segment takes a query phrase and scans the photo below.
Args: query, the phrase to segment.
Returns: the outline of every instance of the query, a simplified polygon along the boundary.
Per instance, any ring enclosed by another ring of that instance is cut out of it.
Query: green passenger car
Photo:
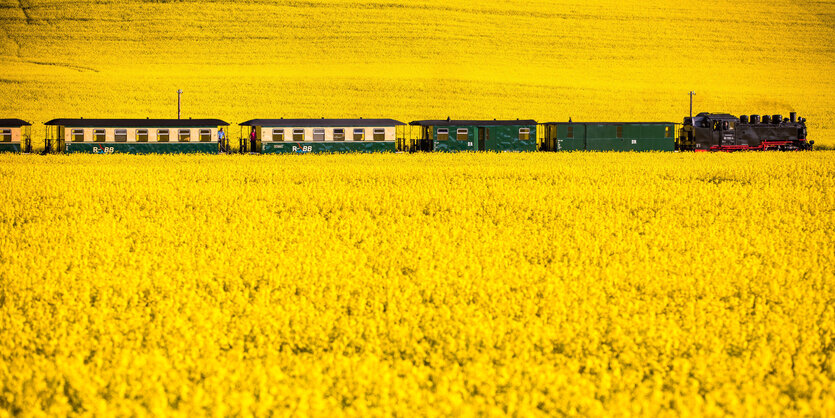
[[[84,153],[103,154],[120,153],[133,154],[202,153],[215,154],[228,148],[228,139],[226,132],[220,133],[228,123],[218,119],[55,119],[46,123],[47,129],[46,145],[47,151],[69,153]]]
[[[0,153],[10,152],[14,153],[27,152],[31,152],[31,124],[20,119],[0,119]]]
[[[469,151],[520,152],[537,150],[536,132],[537,122],[533,120],[448,120],[426,120],[412,121],[410,125],[419,127],[418,138],[403,146],[403,151],[435,151],[446,152]]]
[[[240,151],[244,152],[269,154],[278,153],[363,153],[396,152],[397,128],[406,124],[392,119],[326,119],[254,119],[241,123]]]
[[[675,124],[671,122],[590,122],[584,123],[564,122],[552,122],[543,124],[544,134],[542,149],[548,151],[675,151]]]

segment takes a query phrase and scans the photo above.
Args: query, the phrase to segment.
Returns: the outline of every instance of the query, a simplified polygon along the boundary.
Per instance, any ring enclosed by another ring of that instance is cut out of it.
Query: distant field
[[[266,416],[412,416],[547,415],[730,416],[835,415],[835,234],[835,152],[811,153],[664,154],[582,153],[250,156],[0,155],[0,417],[6,413],[183,416]]]
[[[538,120],[662,120],[679,122],[688,109],[687,91],[696,90],[696,111],[725,111],[737,114],[798,112],[810,121],[810,138],[835,146],[835,78],[835,1],[791,1],[718,3],[665,1],[653,3],[634,1],[533,1],[469,2],[388,0],[379,2],[329,1],[260,2],[0,1],[0,115],[34,121],[36,142],[43,138],[42,122],[54,117],[176,117],[176,89],[183,88],[185,117],[216,117],[235,123],[254,117],[392,117],[406,121],[418,118],[534,118]]]

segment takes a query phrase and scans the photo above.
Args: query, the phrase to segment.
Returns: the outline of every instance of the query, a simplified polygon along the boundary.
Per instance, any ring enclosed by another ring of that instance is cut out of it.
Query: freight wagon
[[[156,153],[202,153],[217,154],[220,149],[219,131],[229,124],[217,119],[54,119],[45,123],[47,127],[46,147],[48,152],[54,151],[68,153],[126,153],[133,154]]]
[[[17,153],[24,152],[31,152],[31,124],[21,119],[0,119],[0,152],[13,152]]]
[[[405,126],[402,122],[391,119],[323,119],[254,119],[241,123],[240,151],[246,152],[270,154],[275,153],[351,153],[396,152],[396,131],[398,126]]]
[[[675,123],[666,122],[550,122],[543,124],[544,135],[541,147],[543,151],[675,151],[674,139]]]

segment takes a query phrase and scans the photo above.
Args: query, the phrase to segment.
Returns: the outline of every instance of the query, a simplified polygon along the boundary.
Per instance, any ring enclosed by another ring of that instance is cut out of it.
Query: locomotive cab
[[[739,119],[729,114],[712,114],[704,112],[699,114],[691,119],[690,117],[684,118],[684,122],[682,127],[679,132],[679,137],[677,141],[677,149],[691,151],[707,151],[714,147],[732,146],[736,145],[735,132]]]

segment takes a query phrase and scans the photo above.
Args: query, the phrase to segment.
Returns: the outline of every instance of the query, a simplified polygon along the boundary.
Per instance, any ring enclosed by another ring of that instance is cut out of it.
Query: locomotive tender
[[[553,151],[675,151],[810,150],[815,142],[807,140],[806,119],[791,111],[788,118],[779,115],[743,115],[738,118],[726,113],[701,113],[693,117],[685,117],[681,125],[671,122],[560,122],[538,123],[532,119],[500,120],[416,120],[407,124],[391,119],[253,119],[239,124],[241,130],[239,152],[263,153],[448,152],[471,151],[516,152]],[[229,131],[220,136],[220,131],[230,124],[218,119],[56,119],[46,122],[45,153],[212,153],[229,152]],[[32,152],[30,124],[20,119],[0,119],[0,152]]]

